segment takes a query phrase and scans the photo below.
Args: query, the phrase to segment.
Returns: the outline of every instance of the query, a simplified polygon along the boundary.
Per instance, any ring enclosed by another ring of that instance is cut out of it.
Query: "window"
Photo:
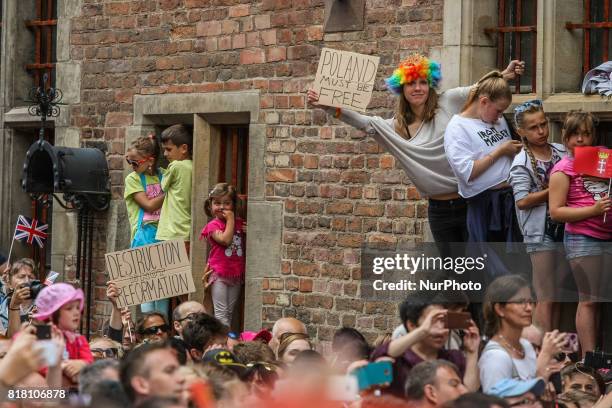
[[[567,22],[565,27],[569,30],[581,29],[584,31],[583,38],[583,74],[604,62],[609,60],[611,42],[610,39],[610,28],[612,28],[612,23],[610,20],[610,0],[583,0],[583,23]]]
[[[34,62],[26,64],[26,69],[32,73],[35,86],[39,86],[44,73],[48,73],[48,79],[45,87],[55,87],[55,66],[56,58],[55,54],[56,44],[57,10],[57,5],[56,0],[36,0],[35,9],[36,19],[26,21],[25,25],[34,33]]]
[[[248,127],[227,126],[222,128],[221,136],[220,151],[219,170],[218,182],[227,182],[236,187],[241,204],[236,210],[239,215],[246,220],[246,213],[248,197]]]
[[[536,79],[535,70],[536,64],[537,0],[498,0],[498,26],[484,29],[487,35],[497,35],[497,65],[499,69],[504,69],[512,59],[526,60],[526,69],[524,75],[515,80],[514,89],[516,93],[536,93]]]

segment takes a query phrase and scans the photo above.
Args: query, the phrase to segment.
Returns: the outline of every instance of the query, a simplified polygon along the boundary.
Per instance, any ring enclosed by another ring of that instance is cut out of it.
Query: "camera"
[[[42,289],[48,285],[45,285],[45,284],[38,280],[34,280],[30,282],[21,285],[17,288],[20,289],[25,287],[29,287],[30,291],[30,294],[29,299],[36,299],[36,298]],[[8,293],[7,297],[9,298],[9,302],[10,304],[10,299],[14,293],[14,289]]]
[[[20,288],[27,287],[29,287],[30,291],[30,299],[36,299],[36,298],[42,289],[47,286],[43,283],[42,283],[38,280],[34,280],[30,282],[22,285],[21,284]]]
[[[602,368],[607,369],[612,369],[612,353],[601,351],[590,351],[585,354],[584,364],[586,367],[590,367],[597,370]]]

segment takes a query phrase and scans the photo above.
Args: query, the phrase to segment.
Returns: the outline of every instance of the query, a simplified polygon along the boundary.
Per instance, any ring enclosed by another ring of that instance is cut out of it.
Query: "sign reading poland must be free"
[[[323,48],[321,54],[313,88],[319,93],[319,104],[365,112],[370,101],[380,58],[376,56],[367,55],[327,48]]]
[[[191,268],[183,240],[172,240],[116,252],[105,254],[106,266],[111,280],[115,281],[119,292],[117,303],[120,308],[194,292],[195,286],[191,272]]]

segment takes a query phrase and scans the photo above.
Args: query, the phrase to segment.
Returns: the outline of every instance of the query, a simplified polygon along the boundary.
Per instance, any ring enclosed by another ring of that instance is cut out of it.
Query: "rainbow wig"
[[[439,63],[419,54],[412,54],[399,64],[398,68],[394,70],[393,74],[385,80],[388,89],[393,93],[398,95],[402,93],[403,85],[411,82],[419,78],[427,79],[430,87],[436,88],[441,78],[441,72]]]

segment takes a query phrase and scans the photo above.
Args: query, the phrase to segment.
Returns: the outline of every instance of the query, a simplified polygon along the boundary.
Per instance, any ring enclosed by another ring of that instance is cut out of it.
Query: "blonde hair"
[[[582,125],[584,125],[588,134],[593,136],[593,143],[596,143],[595,132],[595,127],[597,126],[598,122],[597,118],[589,112],[585,112],[581,110],[572,110],[567,113],[562,129],[562,138],[563,144],[567,146],[567,142],[570,136],[578,133]]]
[[[465,104],[462,109],[462,112],[466,110],[481,96],[487,97],[492,101],[496,101],[501,99],[512,100],[512,92],[507,82],[499,71],[491,71],[482,77],[472,88]]]
[[[531,165],[537,181],[541,189],[544,189],[548,187],[547,183],[540,177],[537,171],[537,163],[534,155],[529,146],[527,138],[521,135],[521,140],[524,149],[530,160]],[[515,114],[514,118],[517,128],[523,129],[524,123],[524,116],[527,114],[532,114],[540,112],[544,113],[543,107],[540,103],[540,105],[531,105],[524,110]]]
[[[236,188],[232,185],[228,183],[217,183],[214,187],[205,201],[204,206],[205,213],[210,217],[213,217],[212,208],[211,204],[213,198],[219,198],[229,194],[233,204],[234,213],[237,208],[237,200],[238,202],[237,192]]]
[[[36,275],[36,268],[35,261],[30,258],[22,258],[12,264],[8,276],[8,281],[10,281],[22,268],[26,267],[30,268],[33,274]]]
[[[406,138],[410,138],[408,126],[416,120],[416,115],[412,110],[409,103],[406,99],[403,92],[401,92],[398,97],[398,101],[396,106],[395,119],[395,131],[403,137]],[[430,86],[428,97],[425,103],[423,117],[423,122],[425,123],[430,121],[434,118],[438,105],[438,99],[439,97],[435,89]]]

